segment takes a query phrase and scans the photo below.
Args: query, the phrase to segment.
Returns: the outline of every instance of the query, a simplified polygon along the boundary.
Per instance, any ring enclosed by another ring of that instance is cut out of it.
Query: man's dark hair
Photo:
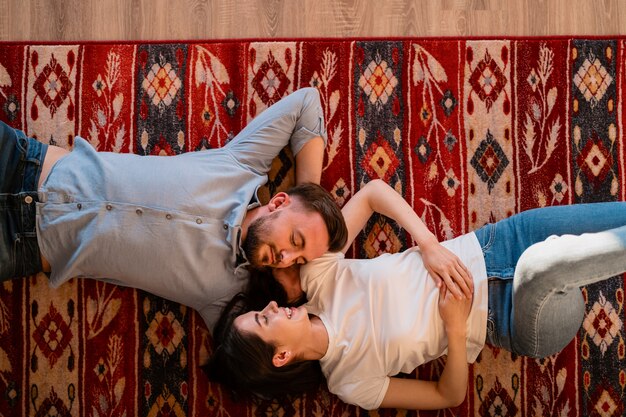
[[[329,236],[329,251],[334,252],[341,251],[346,244],[348,233],[344,218],[339,207],[329,192],[319,185],[312,183],[305,183],[292,187],[287,192],[288,195],[297,199],[306,211],[319,213],[326,225]]]

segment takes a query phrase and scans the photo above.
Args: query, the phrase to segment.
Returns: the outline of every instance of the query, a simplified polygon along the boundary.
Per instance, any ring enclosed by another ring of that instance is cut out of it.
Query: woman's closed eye
[[[263,323],[263,325],[267,326],[269,322],[268,316],[257,313],[254,316],[255,321],[258,325],[258,326],[262,327],[261,320]]]

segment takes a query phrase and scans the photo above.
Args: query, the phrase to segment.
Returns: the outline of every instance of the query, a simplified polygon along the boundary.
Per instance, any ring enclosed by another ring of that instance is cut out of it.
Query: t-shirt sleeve
[[[310,291],[319,286],[323,285],[323,281],[329,277],[336,277],[336,265],[337,261],[344,258],[344,254],[341,252],[326,252],[322,256],[303,265],[300,270],[300,281],[302,289],[307,295],[310,300],[313,294],[309,294]]]
[[[357,380],[352,382],[344,382],[333,387],[328,388],[343,401],[350,404],[353,404],[368,410],[378,409],[383,400],[389,386],[390,380],[389,376],[383,376]]]
[[[327,138],[323,113],[318,90],[314,88],[304,88],[294,92],[280,100],[261,113],[255,118],[234,138],[223,148],[229,150],[233,158],[243,165],[247,166],[260,173],[268,172],[274,159],[286,145],[290,145],[293,155],[297,155],[307,142],[316,137],[322,137],[326,145]]]

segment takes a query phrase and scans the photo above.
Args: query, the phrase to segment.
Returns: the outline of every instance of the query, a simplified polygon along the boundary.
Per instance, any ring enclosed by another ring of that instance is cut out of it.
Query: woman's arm
[[[348,239],[343,251],[345,253],[355,238],[365,225],[374,212],[384,215],[394,220],[409,233],[416,241],[420,248],[426,269],[439,286],[443,281],[449,289],[458,297],[471,297],[473,290],[473,280],[470,273],[458,257],[440,244],[434,234],[430,231],[411,207],[395,190],[381,180],[375,180],[368,183],[347,202],[342,211],[348,230]]]
[[[438,381],[426,381],[410,379],[391,378],[389,386],[380,407],[385,408],[426,409],[439,409],[459,406],[463,402],[466,395],[468,380],[468,370],[466,346],[466,322],[471,306],[471,299],[456,300],[445,286],[440,289],[439,310],[445,325],[448,342],[448,351],[446,365]]]

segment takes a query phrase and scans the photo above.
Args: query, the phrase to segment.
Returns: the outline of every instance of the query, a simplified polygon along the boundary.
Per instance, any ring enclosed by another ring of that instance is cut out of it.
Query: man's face
[[[328,250],[329,235],[322,217],[318,212],[306,212],[296,203],[271,212],[263,217],[257,219],[250,224],[245,241],[243,243],[243,248],[251,264],[258,268],[262,267],[283,268],[296,264],[304,264],[320,256]]]

